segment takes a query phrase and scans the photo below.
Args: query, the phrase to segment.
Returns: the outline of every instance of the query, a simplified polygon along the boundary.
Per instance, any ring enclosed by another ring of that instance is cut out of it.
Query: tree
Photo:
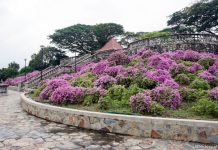
[[[59,47],[59,48],[73,52],[75,51],[79,53],[89,52],[91,51],[96,49],[94,48],[97,48],[98,43],[95,36],[93,31],[93,27],[89,25],[88,25],[77,24],[72,26],[58,30],[56,30],[54,34],[50,35],[49,38],[51,39],[51,43],[53,43]]]
[[[101,23],[103,24],[98,24],[94,25],[94,33],[96,37],[99,44],[98,48],[101,48],[110,38],[115,36],[122,35],[124,32],[123,26],[118,24],[112,23]]]
[[[12,68],[3,68],[1,69],[0,70],[0,81],[3,80],[3,81],[9,78],[14,77],[18,75],[18,71],[16,69]]]
[[[108,40],[110,38],[114,36],[122,34],[124,32],[122,26],[114,23],[107,23],[105,24],[98,24],[93,26],[89,25],[78,24],[65,28],[57,30],[56,30],[54,34],[50,35],[49,38],[51,39],[51,43],[55,44],[58,48],[66,50],[73,52],[78,52],[79,54],[83,54],[85,53],[94,51],[98,49],[104,45]]]
[[[10,63],[9,62],[8,68],[14,69],[18,71],[20,67],[19,64],[14,61]]]
[[[186,33],[201,33],[201,32],[205,33],[214,34],[218,33],[218,1],[216,0],[201,0],[189,7],[187,7],[181,10],[174,13],[170,16],[170,18],[167,23],[170,26],[172,26],[173,31],[177,33],[185,32]]]
[[[40,50],[37,54],[33,54],[31,57],[31,59],[29,63],[29,67],[30,67],[35,70],[41,70],[49,66],[53,66],[58,65],[60,64],[60,60],[67,57],[64,51],[62,51],[54,47],[48,46],[41,46]]]
[[[139,40],[147,38],[155,37],[162,36],[167,36],[170,34],[167,32],[156,31],[152,32],[145,32],[142,34],[138,36],[138,38]]]
[[[22,75],[26,73],[32,72],[33,70],[33,68],[29,66],[21,68],[21,70],[19,72],[20,75]]]

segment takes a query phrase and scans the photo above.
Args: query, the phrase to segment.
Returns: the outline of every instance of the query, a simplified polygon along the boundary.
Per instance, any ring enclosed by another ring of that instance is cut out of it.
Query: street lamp
[[[75,58],[74,67],[75,74],[77,72],[76,69],[76,64],[77,66],[76,62],[77,64],[76,60],[77,62],[76,57],[76,50],[75,52],[74,55],[75,53],[74,60]]]
[[[25,63],[25,82],[26,80],[26,70],[27,72],[26,67],[26,63],[27,59],[26,58],[24,59]]]

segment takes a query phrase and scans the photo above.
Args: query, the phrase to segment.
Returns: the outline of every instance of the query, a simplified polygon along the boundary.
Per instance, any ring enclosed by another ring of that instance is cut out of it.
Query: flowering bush
[[[123,52],[125,51],[120,50],[118,51],[117,51],[111,54],[110,55],[108,60],[113,64],[116,65],[121,65],[128,64],[130,61],[129,57]]]
[[[158,54],[156,52],[149,50],[145,49],[141,49],[137,51],[137,55],[144,59],[156,54]]]
[[[209,83],[203,79],[196,79],[193,81],[192,82],[190,85],[191,88],[196,89],[208,90],[210,87]]]
[[[215,60],[211,58],[204,57],[202,58],[197,62],[206,69],[207,69],[211,66],[212,66],[215,61]]]
[[[152,102],[150,95],[150,93],[148,92],[144,93],[139,93],[133,96],[131,96],[129,101],[131,109],[133,112],[145,114],[146,112],[150,112],[151,106],[151,100]]]
[[[94,82],[94,86],[100,88],[106,89],[110,87],[109,86],[116,83],[118,81],[116,79],[108,75],[104,75],[106,76],[103,76],[98,79]]]
[[[171,107],[169,108],[175,109],[180,105],[182,100],[180,94],[178,90],[176,89],[170,88],[172,87],[161,85],[163,86],[159,86],[152,90],[151,89],[151,94],[152,100],[159,102],[164,106]]]
[[[218,73],[218,61],[216,61],[213,65],[208,68],[208,70],[210,73],[215,74],[217,71]]]
[[[120,65],[116,66],[108,67],[105,71],[105,73],[109,75],[109,76],[116,77],[116,76],[124,71],[124,67]]]
[[[171,76],[169,72],[165,70],[157,69],[159,70],[151,71],[147,71],[145,74],[146,77],[148,78],[159,82],[162,83],[167,79],[171,79]]]
[[[186,50],[183,56],[183,60],[194,61],[198,61],[200,58],[200,54],[198,52],[190,50]]]
[[[161,84],[159,85],[162,86],[167,86],[173,89],[178,89],[179,87],[179,85],[175,80],[171,79],[167,79]]]
[[[170,72],[173,77],[174,77],[179,74],[183,73],[187,73],[188,72],[188,68],[183,64],[175,64],[170,67]]]
[[[154,67],[156,69],[164,69],[168,70],[170,67],[171,66],[177,63],[173,60],[169,58],[163,57],[159,55],[154,55],[148,58],[148,66]]]
[[[81,99],[84,97],[85,89],[80,87],[64,86],[60,86],[62,87],[57,88],[52,94],[50,99],[52,103],[58,104],[61,103],[67,103],[65,102],[76,103],[80,102],[84,99]]]
[[[196,63],[193,63],[191,67],[189,67],[189,72],[194,73],[199,70],[203,69],[203,68],[200,64]]]
[[[176,82],[177,82],[182,85],[189,85],[190,83],[190,79],[186,74],[182,73],[183,74],[178,74],[175,78]]]
[[[98,75],[102,74],[109,65],[109,62],[104,60],[102,61],[101,61],[95,64],[92,71],[93,71],[93,73]]]
[[[215,79],[215,76],[208,72],[208,71],[204,71],[198,74],[198,75],[204,79],[208,81],[210,81]]]
[[[27,77],[23,76],[21,76],[11,79],[11,78],[6,80],[4,83],[10,85],[15,86],[25,81],[25,79],[27,80],[38,75],[40,72],[41,71],[34,71],[29,73],[25,76]]]
[[[216,87],[212,89],[209,91],[209,96],[214,100],[218,101],[218,87]]]

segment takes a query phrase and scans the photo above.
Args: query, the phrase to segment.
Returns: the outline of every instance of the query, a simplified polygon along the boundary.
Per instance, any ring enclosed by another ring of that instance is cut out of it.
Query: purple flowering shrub
[[[125,54],[124,51],[120,50],[115,52],[111,54],[110,55],[108,60],[110,60],[108,61],[115,65],[124,65],[129,63],[130,61],[129,57],[127,57],[129,56]]]
[[[52,103],[56,104],[69,103],[73,104],[77,103],[89,106],[97,106],[101,109],[105,109],[109,111],[114,110],[119,110],[125,108],[132,112],[144,114],[160,115],[169,109],[177,109],[179,106],[182,110],[184,106],[180,103],[195,103],[202,98],[216,100],[213,102],[217,103],[218,59],[217,55],[209,53],[203,53],[190,50],[183,51],[179,50],[175,51],[170,51],[162,53],[151,51],[152,50],[141,49],[135,54],[129,56],[122,51],[117,51],[111,54],[108,59],[105,59],[98,62],[94,62],[77,66],[77,72],[72,74],[67,74],[51,79],[47,80],[44,89],[41,89],[40,98],[48,100]],[[36,91],[39,93],[40,90]]]
[[[103,75],[105,76],[102,76],[95,81],[94,84],[95,87],[105,89],[109,88],[111,85],[116,83],[118,81],[116,79],[108,75]]]
[[[175,109],[181,104],[182,100],[178,89],[174,89],[168,86],[162,85],[157,87],[152,90],[151,89],[151,94],[152,100],[159,102],[160,102],[161,105],[172,108],[173,109]]]
[[[38,75],[40,72],[41,71],[32,71],[34,72],[27,73],[26,78],[25,76],[21,76],[13,78],[11,78],[7,79],[4,83],[12,86],[16,86],[21,83],[25,81],[25,78],[27,80]]]
[[[73,103],[79,103],[84,100],[83,99],[83,98],[85,94],[85,89],[80,87],[74,87],[67,85],[69,86],[63,86],[59,87],[51,94],[50,101],[55,104],[66,103],[68,102]]]
[[[216,87],[212,89],[209,91],[209,94],[210,98],[216,101],[218,101],[218,87]]]

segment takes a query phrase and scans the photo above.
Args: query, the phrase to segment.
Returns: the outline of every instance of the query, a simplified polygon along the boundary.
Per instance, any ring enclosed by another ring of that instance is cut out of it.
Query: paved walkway
[[[201,147],[206,145],[201,145],[197,143],[193,143],[173,141],[166,141],[154,139],[146,138],[140,138],[129,136],[124,136],[112,134],[98,133],[100,132],[79,129],[74,127],[64,125],[51,122],[29,115],[21,109],[20,103],[19,92],[9,91],[9,96],[0,97],[0,150],[20,150],[18,149],[27,150],[45,150],[49,149],[56,150],[71,150],[94,149],[99,150],[103,149],[108,150],[138,150],[142,149],[157,150],[190,150],[199,148],[206,149]],[[215,145],[211,147],[215,150]]]

